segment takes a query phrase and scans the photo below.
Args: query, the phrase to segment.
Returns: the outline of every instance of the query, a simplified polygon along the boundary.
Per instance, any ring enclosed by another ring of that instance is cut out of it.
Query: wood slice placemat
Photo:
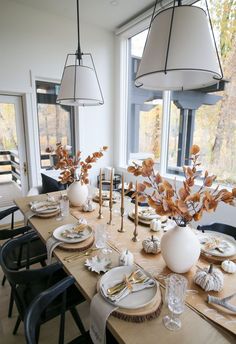
[[[58,248],[63,250],[70,251],[75,251],[80,252],[84,251],[88,249],[93,246],[94,240],[94,234],[92,234],[89,238],[83,241],[78,243],[70,244],[65,243],[62,245],[58,246]]]
[[[120,319],[130,322],[140,323],[145,321],[154,319],[158,317],[161,311],[161,310],[163,303],[160,288],[158,285],[157,290],[157,292],[155,296],[150,304],[144,307],[136,309],[128,309],[120,308],[112,313],[112,315]]]
[[[229,260],[235,262],[236,262],[236,255],[235,255],[228,257],[224,257],[214,256],[206,253],[202,251],[201,252],[201,257],[206,260],[210,262],[211,263],[220,264],[225,260]]]

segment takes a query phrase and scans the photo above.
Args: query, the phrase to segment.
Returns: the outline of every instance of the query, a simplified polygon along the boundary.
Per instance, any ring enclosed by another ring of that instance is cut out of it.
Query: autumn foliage
[[[193,145],[190,150],[192,166],[183,166],[184,178],[183,184],[177,191],[176,180],[172,185],[157,172],[154,171],[154,161],[151,159],[144,160],[141,166],[135,163],[134,166],[129,166],[127,170],[135,176],[147,177],[147,181],[143,181],[142,183],[138,183],[138,187],[135,193],[138,193],[138,200],[141,202],[147,200],[148,204],[156,210],[156,213],[162,216],[170,216],[175,220],[178,225],[184,226],[193,220],[196,221],[200,220],[204,212],[214,212],[221,201],[228,204],[233,204],[236,197],[236,187],[230,192],[226,189],[219,190],[219,185],[212,189],[213,183],[216,179],[216,175],[209,175],[207,171],[204,172],[201,186],[197,187],[195,184],[196,178],[199,177],[199,173],[198,169],[201,164],[198,161],[200,150],[199,146]]]
[[[103,154],[108,148],[107,146],[103,146],[99,151],[95,152],[90,155],[83,161],[81,159],[81,153],[79,150],[74,157],[71,157],[68,150],[60,143],[58,143],[55,152],[58,159],[55,168],[62,170],[59,179],[62,184],[71,183],[77,180],[81,181],[82,184],[89,184],[89,171],[92,167],[93,162],[94,163],[103,156]]]

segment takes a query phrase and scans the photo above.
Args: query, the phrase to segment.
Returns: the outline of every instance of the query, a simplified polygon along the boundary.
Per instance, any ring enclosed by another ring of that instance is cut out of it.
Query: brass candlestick
[[[121,226],[119,230],[118,228],[118,232],[123,233],[125,232],[124,227],[123,229],[124,219],[124,211],[125,213],[124,207],[121,207]]]
[[[102,210],[102,202],[103,204],[102,195],[102,169],[100,169],[99,187],[99,214],[98,219],[103,219]]]
[[[135,220],[134,218],[135,228],[133,234],[133,238],[131,239],[135,242],[139,241],[138,240],[137,238],[138,234],[137,230],[138,222],[138,194],[137,189],[138,191],[138,184],[136,180],[136,187],[135,202]]]
[[[111,168],[110,181],[110,194],[109,201],[110,215],[110,219],[108,223],[106,224],[111,225],[112,223],[112,215],[113,199],[113,168]]]

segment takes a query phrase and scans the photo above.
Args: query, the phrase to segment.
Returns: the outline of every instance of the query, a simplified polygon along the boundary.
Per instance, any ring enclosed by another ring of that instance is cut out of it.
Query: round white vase
[[[88,196],[88,188],[86,184],[84,184],[82,185],[80,181],[76,181],[71,184],[70,185],[67,190],[67,195],[71,204],[74,206],[81,206],[85,204],[87,200]]]
[[[171,271],[178,273],[184,273],[190,270],[192,266],[196,263],[200,255],[200,243],[197,237],[191,229],[190,227],[180,227],[176,225],[176,226],[167,231],[163,236],[161,240],[161,253],[166,264]]]

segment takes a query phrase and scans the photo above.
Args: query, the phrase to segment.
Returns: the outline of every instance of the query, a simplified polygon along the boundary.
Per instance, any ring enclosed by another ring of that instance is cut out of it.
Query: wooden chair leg
[[[78,327],[82,335],[85,335],[86,334],[86,330],[85,329],[78,313],[75,307],[74,307],[70,309],[70,311],[76,324]]]
[[[13,331],[13,335],[16,335],[17,333],[17,331],[21,322],[21,319],[19,315],[18,317]]]
[[[9,303],[8,314],[8,318],[11,318],[12,314],[13,307],[14,303],[14,299],[13,290],[11,289],[10,299]]]
[[[61,315],[60,320],[60,325],[59,338],[59,342],[57,343],[61,344],[64,344],[64,336],[65,320],[65,313],[64,311]]]

